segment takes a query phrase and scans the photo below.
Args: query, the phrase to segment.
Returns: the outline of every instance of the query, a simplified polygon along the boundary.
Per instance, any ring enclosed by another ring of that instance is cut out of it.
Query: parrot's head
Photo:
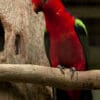
[[[61,2],[62,0],[32,0],[33,8],[35,12],[43,11],[44,6],[48,8],[50,6],[50,7],[54,7],[55,6],[55,7],[58,6],[59,2]],[[56,4],[56,6],[54,4]],[[53,5],[54,5],[54,6]]]

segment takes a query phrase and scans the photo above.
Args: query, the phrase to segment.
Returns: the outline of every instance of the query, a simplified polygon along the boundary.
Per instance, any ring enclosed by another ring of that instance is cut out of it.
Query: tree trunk
[[[31,0],[0,0],[0,63],[4,63],[9,64],[7,63],[14,64],[33,64],[49,66],[49,63],[47,58],[45,54],[44,43],[44,34],[45,24],[43,19],[43,15],[44,14],[40,13],[38,15],[34,13],[32,7]],[[52,98],[52,88],[50,87],[39,85],[19,83],[10,82],[6,81],[7,82],[1,82],[0,85],[0,100],[42,100],[51,100]]]

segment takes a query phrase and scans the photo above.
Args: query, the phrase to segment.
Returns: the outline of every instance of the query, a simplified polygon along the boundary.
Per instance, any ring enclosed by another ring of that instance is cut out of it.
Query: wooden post
[[[47,58],[45,54],[44,43],[44,32],[45,24],[44,20],[43,15],[44,14],[40,13],[38,15],[33,12],[32,3],[31,5],[31,0],[0,0],[0,35],[2,32],[2,36],[1,34],[0,37],[2,40],[1,46],[2,44],[2,46],[0,50],[0,63],[11,64],[35,64],[49,66],[49,63]],[[20,83],[16,83],[5,81],[7,82],[1,82],[0,85],[0,100],[9,100],[51,100],[52,96],[52,90],[50,87],[39,85]]]

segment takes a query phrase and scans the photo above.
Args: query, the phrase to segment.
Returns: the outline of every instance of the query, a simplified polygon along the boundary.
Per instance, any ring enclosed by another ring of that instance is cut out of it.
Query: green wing
[[[84,52],[86,59],[88,68],[86,69],[89,69],[89,64],[90,66],[89,61],[89,56],[88,43],[88,33],[85,25],[80,19],[76,19],[75,22],[75,29],[81,43],[83,47]]]

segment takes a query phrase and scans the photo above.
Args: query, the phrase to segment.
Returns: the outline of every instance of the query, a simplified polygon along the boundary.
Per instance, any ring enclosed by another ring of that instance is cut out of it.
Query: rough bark
[[[3,26],[4,32],[4,38],[3,40],[3,36],[1,36],[3,42],[4,48],[3,47],[0,51],[0,63],[21,64],[33,64],[44,65],[49,66],[49,63],[46,57],[44,47],[44,32],[43,32],[45,25],[43,18],[43,14],[38,14],[38,15],[34,13],[32,7],[31,0],[0,0],[0,18],[1,26]],[[4,82],[0,83],[0,99],[3,100],[44,100],[51,100],[52,94],[52,89],[49,87],[33,84],[16,83],[5,81],[7,82]]]

